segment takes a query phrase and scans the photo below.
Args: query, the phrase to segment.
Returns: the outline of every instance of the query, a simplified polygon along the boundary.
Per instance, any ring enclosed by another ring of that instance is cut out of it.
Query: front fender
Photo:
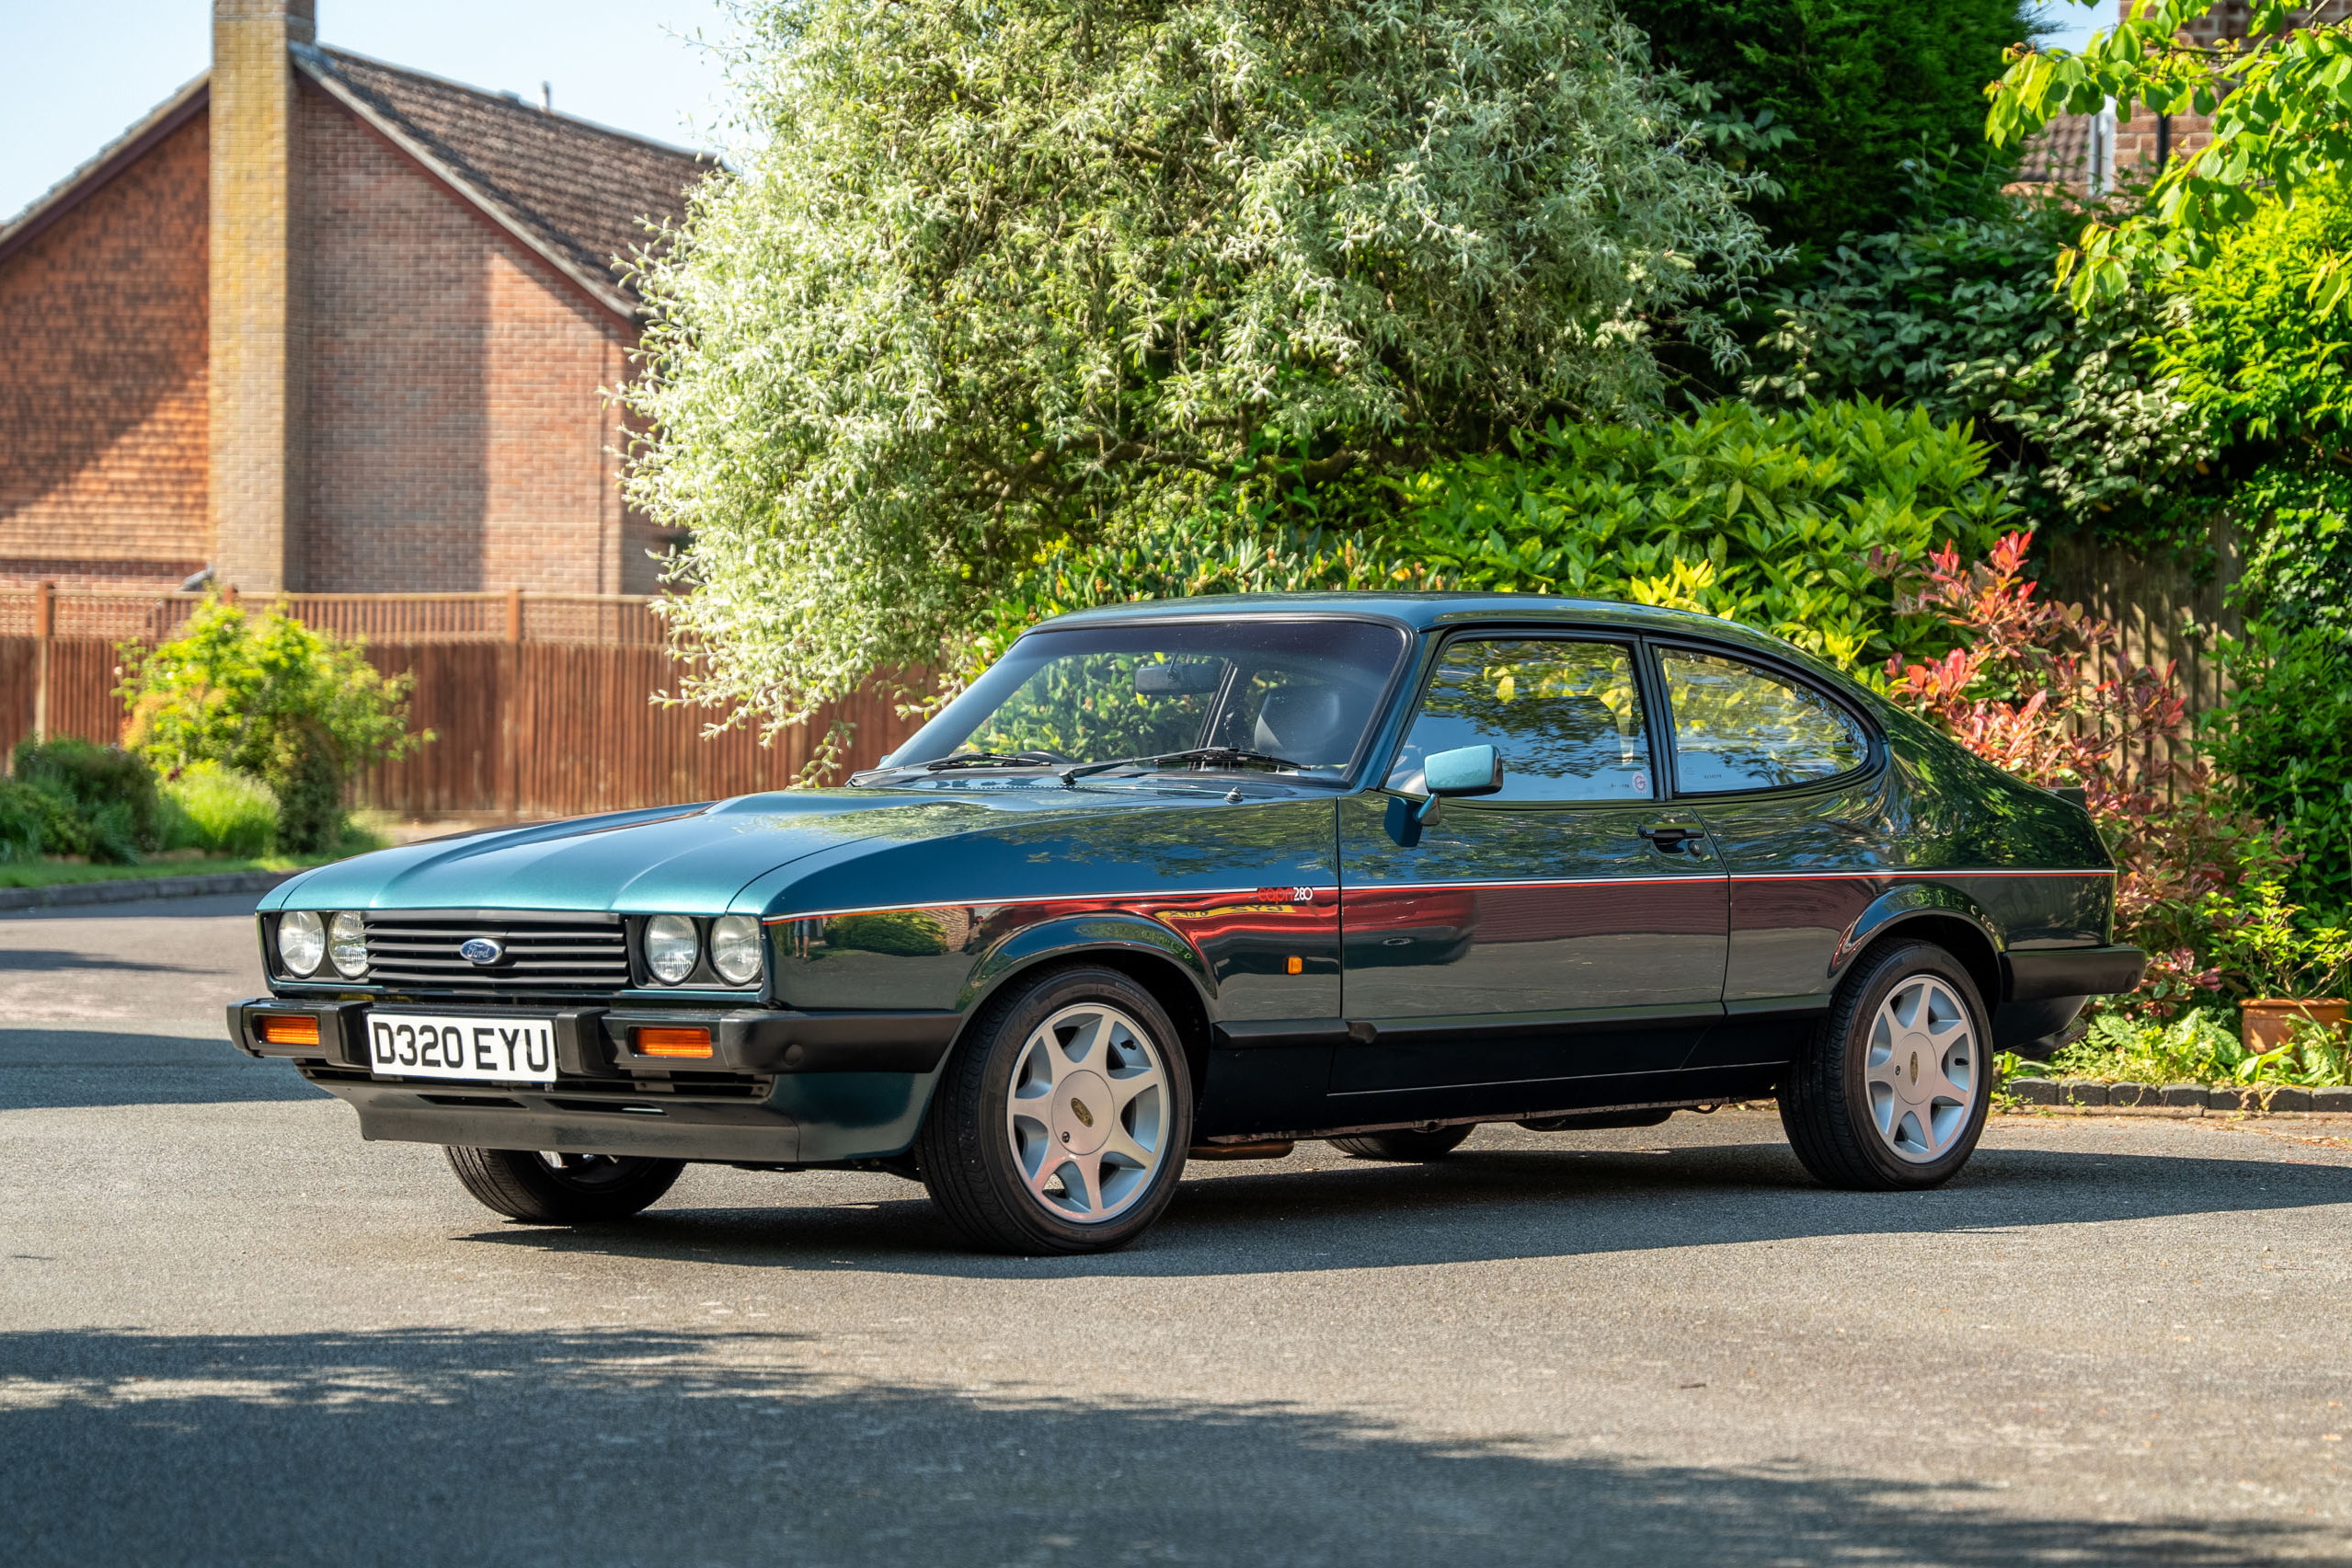
[[[1152,956],[1175,964],[1193,981],[1210,1017],[1215,1017],[1216,981],[1206,959],[1188,940],[1166,925],[1142,915],[1115,911],[1066,916],[1011,933],[985,951],[968,975],[955,1006],[967,1019],[997,990],[1022,972],[1053,959],[1111,950]]]

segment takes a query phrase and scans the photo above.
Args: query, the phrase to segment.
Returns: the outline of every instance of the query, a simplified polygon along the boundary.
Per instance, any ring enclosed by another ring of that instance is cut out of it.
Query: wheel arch
[[[966,981],[957,1007],[965,1018],[948,1054],[961,1048],[981,1012],[1009,986],[1027,980],[1045,969],[1096,964],[1122,973],[1151,994],[1174,1022],[1197,1097],[1204,1088],[1211,1046],[1210,1007],[1216,990],[1205,960],[1192,944],[1163,924],[1137,915],[1092,915],[1054,921],[1013,934],[983,955]]]
[[[1841,937],[1829,979],[1831,990],[1843,983],[1871,952],[1897,941],[1927,941],[1944,948],[1968,971],[1989,1018],[2006,1001],[2002,954],[2004,944],[1997,927],[1972,898],[1956,888],[1933,884],[1913,884],[1892,889],[1871,903]]]

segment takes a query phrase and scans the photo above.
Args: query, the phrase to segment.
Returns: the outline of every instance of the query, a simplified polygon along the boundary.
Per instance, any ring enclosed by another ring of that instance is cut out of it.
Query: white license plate
[[[553,1019],[372,1013],[368,1016],[369,1065],[376,1076],[497,1082],[554,1082],[556,1075]]]

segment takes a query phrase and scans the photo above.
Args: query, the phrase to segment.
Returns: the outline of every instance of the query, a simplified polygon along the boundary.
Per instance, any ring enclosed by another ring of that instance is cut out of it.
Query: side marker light
[[[258,1022],[258,1030],[262,1042],[276,1045],[317,1047],[321,1040],[319,1020],[316,1015],[297,1014],[264,1015]]]
[[[707,1027],[640,1027],[635,1031],[636,1047],[639,1054],[651,1057],[707,1059],[713,1056],[711,1034]]]

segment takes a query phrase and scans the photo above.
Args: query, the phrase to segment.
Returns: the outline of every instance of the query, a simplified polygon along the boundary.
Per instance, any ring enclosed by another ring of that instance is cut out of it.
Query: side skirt
[[[1199,1140],[1210,1144],[1244,1143],[1265,1139],[1313,1139],[1367,1132],[1539,1119],[1560,1116],[1708,1107],[1737,1100],[1771,1097],[1786,1064],[1783,1060],[1684,1071],[1601,1076],[1519,1086],[1481,1085],[1464,1089],[1332,1097],[1311,1124],[1285,1127],[1268,1127],[1246,1131],[1221,1130]],[[1515,1087],[1521,1104],[1502,1110],[1493,1103],[1497,1087]]]

